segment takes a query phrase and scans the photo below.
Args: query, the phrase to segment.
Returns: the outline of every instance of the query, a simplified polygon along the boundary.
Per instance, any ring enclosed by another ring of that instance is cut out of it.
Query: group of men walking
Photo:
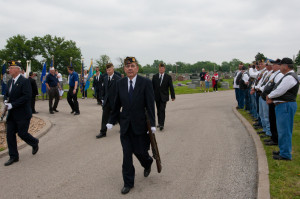
[[[159,73],[154,76],[152,81],[137,74],[139,69],[137,60],[133,57],[127,57],[124,61],[124,70],[127,76],[121,79],[121,75],[115,72],[113,64],[109,63],[106,67],[106,75],[101,76],[97,71],[94,81],[94,88],[96,88],[97,81],[101,82],[101,89],[97,88],[97,95],[100,95],[103,112],[100,133],[95,137],[100,138],[106,137],[107,129],[111,129],[116,123],[120,123],[120,138],[123,151],[123,160],[122,171],[124,183],[121,193],[126,195],[134,186],[135,170],[133,164],[132,155],[134,154],[144,168],[144,176],[147,177],[150,173],[153,160],[149,155],[150,143],[147,126],[147,117],[150,121],[152,133],[156,132],[155,113],[154,102],[156,102],[157,110],[158,122],[157,126],[162,130],[164,129],[166,104],[169,99],[169,90],[171,93],[171,100],[175,101],[175,94],[171,76],[165,73],[165,64],[159,64]],[[8,88],[6,93],[4,102],[8,110],[7,121],[7,140],[10,158],[4,165],[8,166],[19,160],[16,139],[16,133],[28,144],[32,147],[32,155],[37,154],[39,147],[39,141],[28,133],[29,124],[32,116],[31,103],[31,98],[38,93],[32,94],[30,80],[20,75],[21,69],[19,63],[13,61],[9,63],[9,71],[13,78],[8,81]],[[58,90],[62,89],[55,73],[54,68],[50,68],[50,72],[46,78],[46,83],[49,94],[49,111],[51,115],[58,111],[57,107],[59,100]],[[67,99],[74,115],[80,114],[77,98],[78,86],[78,76],[73,67],[68,67],[69,77],[69,89]],[[53,105],[53,98],[55,101]]]
[[[274,61],[261,62],[255,62],[247,68],[241,62],[234,78],[234,85],[237,103],[238,103],[237,109],[246,109],[256,122],[253,126],[257,129],[263,129],[257,133],[263,138],[268,138],[263,142],[268,146],[275,145],[279,145],[279,151],[273,151],[273,159],[278,160],[292,160],[292,136],[294,116],[296,112],[297,106],[296,99],[298,94],[299,84],[298,77],[293,69],[294,69],[293,61],[289,58],[283,58],[282,60],[278,59]]]

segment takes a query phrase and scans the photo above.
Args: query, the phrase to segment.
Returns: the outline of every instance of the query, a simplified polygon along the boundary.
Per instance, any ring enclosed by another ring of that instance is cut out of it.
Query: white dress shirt
[[[246,83],[249,82],[250,77],[249,76],[247,73],[248,72],[244,72],[242,76],[242,80]]]
[[[259,73],[260,72],[255,69],[251,68],[250,67],[249,72],[250,77],[256,79]]]
[[[274,72],[273,72],[268,81],[265,85],[260,87],[260,90],[263,92],[265,88],[266,84],[267,86],[269,82],[274,79],[274,83],[276,84],[283,76],[283,75],[280,71],[279,69],[278,71]],[[275,80],[274,78],[275,76]]]
[[[136,81],[137,75],[132,79],[132,85],[133,89],[134,89]],[[129,93],[130,85],[130,80],[128,77],[128,91]]]
[[[159,73],[159,78],[161,78],[160,84],[160,86],[162,82],[164,77],[164,72],[163,74]]]
[[[290,89],[296,85],[298,83],[294,77],[290,75],[288,75],[283,78],[281,82],[276,89],[271,92],[268,96],[268,97],[272,99],[275,98],[279,97],[283,95]],[[290,73],[295,72],[292,70],[287,73],[287,74]],[[278,102],[282,102],[283,101],[279,101],[275,100],[274,103]]]

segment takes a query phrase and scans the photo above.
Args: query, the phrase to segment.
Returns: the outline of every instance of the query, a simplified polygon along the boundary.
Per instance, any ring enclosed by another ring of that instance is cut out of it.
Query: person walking
[[[88,77],[87,70],[84,70],[83,83],[82,95],[82,99],[87,99],[87,90],[85,90],[85,86],[88,79]]]
[[[50,72],[46,77],[46,86],[48,90],[49,98],[49,110],[50,114],[54,114],[54,110],[55,112],[59,112],[57,109],[57,108],[59,101],[59,90],[61,90],[61,88],[59,84],[59,82],[56,76],[54,67],[50,67]],[[54,104],[53,103],[53,99],[55,99]]]
[[[104,78],[102,92],[101,91],[103,101],[102,106],[103,111],[102,114],[102,120],[100,133],[95,137],[97,138],[101,138],[106,136],[107,129],[106,124],[107,124],[114,106],[114,101],[117,91],[116,83],[122,77],[120,77],[114,73],[114,67],[112,63],[107,63],[106,68],[107,76]]]
[[[36,114],[39,112],[36,112],[35,107],[36,96],[38,95],[38,90],[37,86],[36,81],[34,78],[35,75],[37,75],[32,72],[29,73],[29,78],[31,85],[32,93],[31,102],[31,106],[32,114]]]
[[[18,136],[29,145],[32,147],[32,154],[34,155],[38,152],[39,148],[39,140],[34,137],[30,134],[28,132],[30,121],[32,116],[31,105],[32,90],[31,89],[30,81],[20,74],[21,70],[20,65],[17,61],[8,61],[9,69],[9,74],[13,77],[8,82],[8,86],[4,98],[4,103],[8,110],[6,122],[7,126],[7,142],[10,159],[3,165],[8,166],[19,161],[19,155],[17,147],[16,133],[18,133]]]
[[[169,92],[170,90],[172,102],[173,101],[175,100],[175,94],[172,81],[172,77],[166,73],[165,72],[165,66],[162,62],[159,65],[159,73],[158,73],[153,76],[152,83],[154,91],[155,97],[155,101],[157,109],[158,125],[157,127],[162,131],[164,129],[165,117],[165,113],[166,105],[169,100]]]
[[[71,114],[78,115],[80,114],[79,108],[79,104],[77,100],[78,87],[79,83],[78,85],[79,80],[78,75],[74,70],[75,69],[71,66],[68,67],[69,79],[69,90],[67,96],[67,100],[71,108],[72,109]]]
[[[147,120],[146,113],[149,118],[152,132],[156,132],[155,123],[154,92],[151,81],[141,76],[137,75],[139,68],[137,60],[133,57],[126,57],[124,61],[124,70],[127,75],[127,77],[120,79],[117,83],[117,91],[114,106],[107,128],[111,129],[113,125],[117,122],[120,114],[120,138],[123,151],[123,161],[122,170],[124,185],[121,191],[122,194],[126,194],[134,187],[135,169],[133,165],[133,161],[132,154],[134,154],[144,168],[144,177],[148,177],[151,171],[151,167],[153,160],[148,151],[150,147],[150,139],[147,133]],[[122,107],[122,112],[119,111]]]
[[[97,104],[100,105],[102,105],[102,99],[101,95],[102,97],[101,90],[102,92],[103,77],[100,73],[99,69],[96,73],[96,74],[93,79],[93,85],[92,90],[94,90],[95,94],[95,96],[94,96],[97,100]]]

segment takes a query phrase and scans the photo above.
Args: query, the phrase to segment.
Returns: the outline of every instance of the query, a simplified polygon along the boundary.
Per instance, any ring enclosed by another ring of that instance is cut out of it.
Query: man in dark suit
[[[37,75],[32,72],[29,73],[29,78],[31,85],[32,93],[31,102],[31,106],[32,114],[36,114],[39,112],[36,112],[35,107],[36,95],[38,95],[38,90],[37,86],[36,81],[34,78],[35,75]]]
[[[165,66],[162,62],[159,65],[159,73],[153,76],[152,82],[155,96],[156,107],[157,107],[158,126],[162,131],[164,127],[165,117],[165,112],[167,101],[169,101],[169,89],[171,93],[171,98],[173,102],[175,99],[175,94],[174,90],[171,76],[165,73]]]
[[[146,112],[149,118],[151,126],[151,131],[156,132],[155,123],[154,95],[152,85],[150,80],[137,75],[139,69],[137,61],[134,57],[127,57],[124,61],[125,63],[124,70],[127,75],[127,77],[120,79],[116,84],[117,89],[114,106],[107,128],[111,129],[113,124],[116,124],[120,115],[120,136],[123,152],[123,160],[122,171],[124,183],[124,186],[121,191],[122,194],[127,194],[134,185],[135,171],[133,164],[132,154],[134,154],[144,168],[144,177],[147,177],[150,173],[153,160],[149,155],[148,151],[150,147],[150,141],[149,136],[147,133]],[[119,112],[122,107],[122,113]]]
[[[102,106],[103,110],[102,115],[102,121],[100,133],[95,137],[97,138],[101,138],[106,136],[107,129],[106,125],[108,122],[112,110],[114,106],[114,101],[116,94],[116,82],[122,77],[120,77],[114,73],[114,67],[112,63],[108,63],[106,66],[106,69],[107,75],[104,79],[103,83],[102,92],[101,91],[103,101]]]
[[[39,148],[38,143],[40,141],[28,133],[29,126],[32,115],[31,106],[31,101],[32,93],[31,88],[30,81],[24,77],[20,74],[21,70],[19,62],[12,61],[8,62],[9,66],[9,72],[12,77],[12,79],[8,81],[8,88],[4,97],[4,102],[7,107],[8,111],[7,120],[7,142],[9,153],[10,159],[3,165],[8,166],[19,161],[19,156],[17,148],[16,132],[19,137],[32,147],[32,155],[36,154]]]
[[[93,79],[93,86],[92,88],[95,92],[95,96],[97,100],[98,105],[101,105],[102,104],[101,99],[101,92],[102,88],[103,78],[100,74],[100,72],[101,71],[97,70],[96,74]]]

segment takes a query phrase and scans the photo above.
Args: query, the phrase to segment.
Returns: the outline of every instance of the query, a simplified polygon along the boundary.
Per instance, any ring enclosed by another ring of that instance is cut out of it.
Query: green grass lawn
[[[294,125],[292,141],[292,161],[283,161],[273,160],[272,155],[273,150],[279,151],[278,146],[268,146],[264,145],[263,139],[261,139],[265,149],[267,157],[269,168],[270,191],[272,199],[300,199],[300,111],[298,107],[294,120]],[[247,112],[243,110],[238,110],[252,125],[253,121]],[[297,104],[300,108],[300,100],[298,95]]]

